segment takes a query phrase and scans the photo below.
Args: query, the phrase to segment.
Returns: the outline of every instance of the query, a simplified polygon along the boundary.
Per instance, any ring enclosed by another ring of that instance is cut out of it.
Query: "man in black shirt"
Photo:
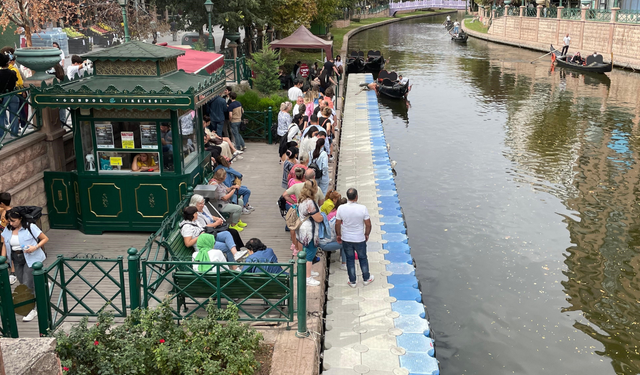
[[[17,80],[17,76],[15,72],[9,68],[10,57],[5,54],[0,54],[0,94],[5,94],[3,93],[14,91]],[[9,127],[5,108],[5,110],[0,111],[0,137],[4,136],[4,129]],[[12,96],[6,96],[0,99],[0,107],[4,107],[1,103],[5,100],[12,100]]]

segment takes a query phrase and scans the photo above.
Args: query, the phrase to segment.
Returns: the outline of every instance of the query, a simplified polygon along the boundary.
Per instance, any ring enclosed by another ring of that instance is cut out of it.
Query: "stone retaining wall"
[[[610,61],[612,52],[614,64],[620,67],[640,69],[640,24],[630,24],[549,18],[541,18],[510,16],[504,16],[493,19],[487,34],[468,31],[471,36],[496,42],[548,52],[551,44],[560,49],[563,38],[567,33],[571,36],[570,54],[580,51],[583,55],[590,54],[595,51],[603,55],[606,61]]]

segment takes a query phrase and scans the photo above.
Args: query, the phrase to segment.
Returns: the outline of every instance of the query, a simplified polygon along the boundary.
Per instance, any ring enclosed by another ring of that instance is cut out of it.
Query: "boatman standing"
[[[564,45],[561,51],[561,55],[565,56],[568,52],[569,47],[571,38],[570,38],[569,34],[565,34],[567,35],[563,38]]]
[[[460,24],[457,19],[456,19],[454,23],[454,28],[453,33],[457,36],[458,36]]]

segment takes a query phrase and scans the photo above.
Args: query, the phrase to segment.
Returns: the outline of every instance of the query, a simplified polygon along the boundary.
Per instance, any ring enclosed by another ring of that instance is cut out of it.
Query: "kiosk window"
[[[167,122],[160,122],[160,138],[162,146],[163,166],[163,171],[174,171],[173,148],[173,139],[171,129],[171,123]]]
[[[95,122],[94,126],[96,139],[96,146],[100,149],[151,149],[158,150],[157,139],[156,122],[135,122],[113,121],[110,122]]]
[[[197,153],[197,140],[196,136],[198,132],[197,131],[198,118],[195,111],[190,111],[179,118],[179,123],[181,138],[181,150],[183,161],[183,165],[186,166],[196,159]]]
[[[98,151],[98,160],[99,171],[106,171],[114,173],[159,172],[159,167],[158,163],[159,157],[159,153],[123,152],[116,152]]]
[[[88,121],[81,121],[80,124],[81,140],[82,142],[83,160],[80,162],[84,162],[85,167],[84,168],[85,171],[97,171],[97,162],[94,158],[93,139],[91,135],[92,128],[91,127],[91,123]]]

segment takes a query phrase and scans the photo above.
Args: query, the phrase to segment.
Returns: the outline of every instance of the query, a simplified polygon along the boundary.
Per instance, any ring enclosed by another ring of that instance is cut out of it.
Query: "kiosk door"
[[[78,229],[78,222],[77,218],[80,214],[81,210],[77,180],[77,175],[72,172],[50,172],[44,172],[44,182],[48,205],[48,212],[50,227],[54,229]]]

